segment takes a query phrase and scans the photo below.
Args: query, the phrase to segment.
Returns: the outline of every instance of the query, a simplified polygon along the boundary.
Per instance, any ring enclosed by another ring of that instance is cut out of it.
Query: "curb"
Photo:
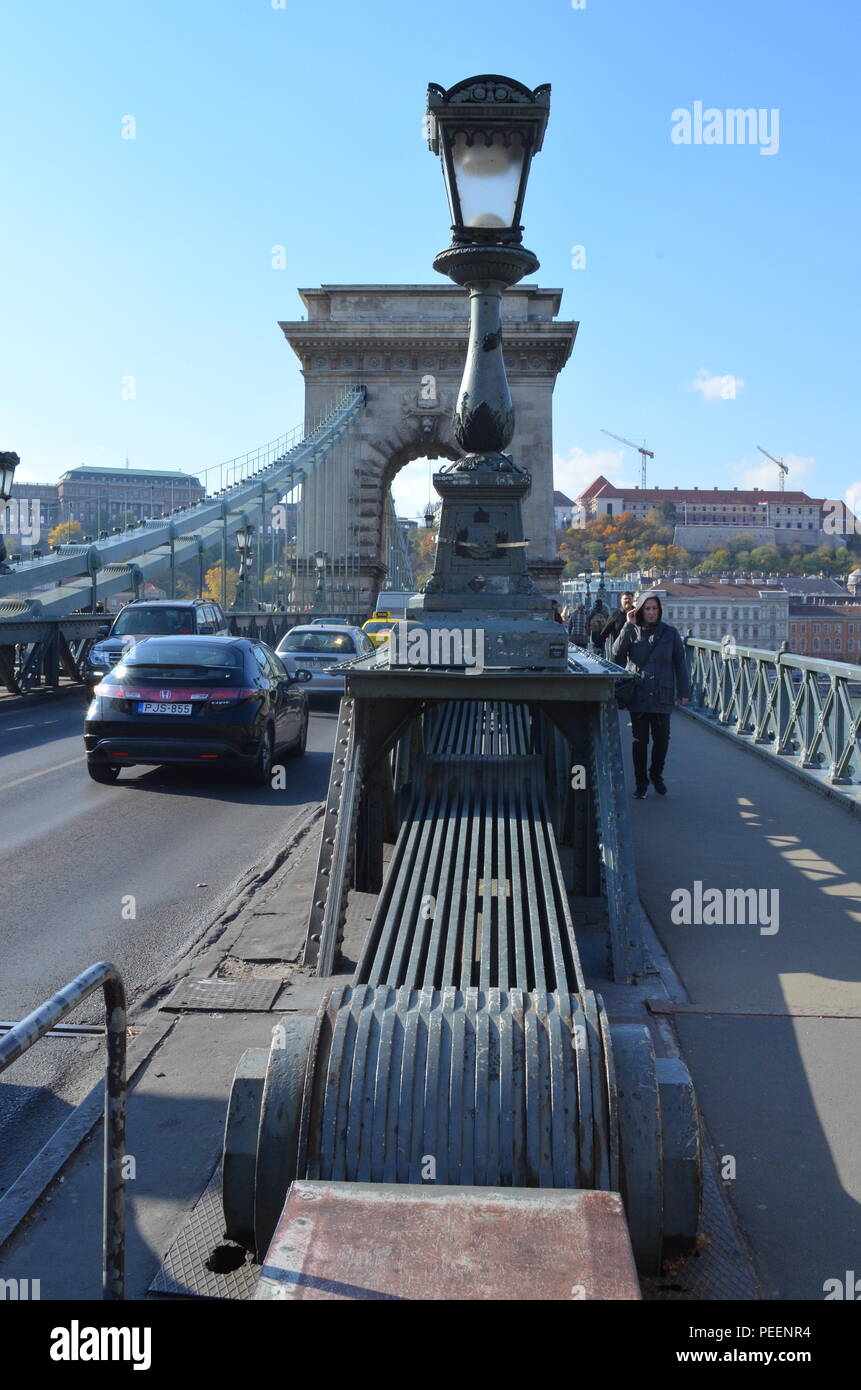
[[[135,1011],[155,1009],[154,1016],[147,1019],[138,1036],[129,1041],[127,1057],[127,1088],[183,1015],[159,1014],[156,1001],[170,992],[180,980],[195,970],[210,971],[229,954],[230,947],[244,928],[243,912],[262,885],[269,881],[323,816],[324,804],[320,801],[298,815],[289,829],[286,842],[262,869],[253,870],[234,898],[188,950],[173,974],[136,1000]],[[0,1199],[0,1250],[10,1240],[50,1185],[89,1137],[102,1116],[104,1107],[104,1082],[101,1078],[71,1112]],[[206,948],[202,957],[195,958],[202,941]]]

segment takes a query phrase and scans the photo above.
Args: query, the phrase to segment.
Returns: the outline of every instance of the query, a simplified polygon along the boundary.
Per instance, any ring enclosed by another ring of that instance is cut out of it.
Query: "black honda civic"
[[[276,654],[266,644],[241,638],[184,636],[141,639],[95,688],[85,721],[84,733],[88,773],[95,782],[114,783],[122,768],[142,764],[207,764],[236,770],[256,786],[269,780],[273,759],[283,749],[300,756],[305,750],[309,717],[307,700],[300,683],[310,678],[303,670],[292,677]]]

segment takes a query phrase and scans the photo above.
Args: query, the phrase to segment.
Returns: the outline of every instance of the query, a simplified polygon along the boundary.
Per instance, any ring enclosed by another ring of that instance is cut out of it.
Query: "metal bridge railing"
[[[14,695],[22,695],[40,687],[58,687],[62,674],[74,683],[82,680],[84,660],[98,633],[111,619],[111,615],[95,615],[77,614],[64,619],[47,619],[39,617],[0,618],[0,691],[4,688]]]
[[[756,745],[806,771],[818,774],[835,789],[857,787],[861,782],[861,666],[797,655],[788,651],[785,643],[775,652],[690,637],[685,642],[691,689],[691,710],[717,722],[729,732]],[[844,795],[857,802],[857,795],[847,790]]]
[[[122,976],[110,962],[99,962],[88,968],[52,997],[17,1024],[0,1024],[0,1049],[0,1074],[54,1028],[91,994],[101,987],[105,998],[107,1051],[105,1072],[102,1279],[103,1299],[120,1301],[124,1295],[125,1236],[125,1199],[123,1165],[125,1140],[126,1086],[126,994]],[[10,1233],[3,1226],[3,1203],[0,1199],[0,1244]],[[59,1036],[67,1037],[70,1030],[66,1028]]]
[[[54,554],[3,567],[0,577],[0,603],[34,594],[44,617],[57,619],[107,597],[167,571],[173,578],[176,566],[201,559],[204,552],[220,549],[224,568],[229,537],[250,524],[264,526],[269,504],[288,492],[304,498],[304,483],[324,465],[364,408],[367,392],[363,384],[349,387],[312,431],[305,436],[300,428],[228,464],[217,465],[226,481],[217,493],[200,499],[194,506],[143,522],[89,544],[60,546]]]
[[[28,619],[5,619],[0,614],[0,692],[4,689],[15,695],[23,695],[39,689],[57,689],[62,675],[72,683],[83,683],[85,658],[101,631],[112,619],[113,615],[76,614],[63,619],[32,618]],[[227,615],[229,634],[261,640],[273,648],[292,627],[308,623],[316,614],[296,611],[228,610]],[[332,617],[360,627],[368,617],[368,611],[342,611]]]

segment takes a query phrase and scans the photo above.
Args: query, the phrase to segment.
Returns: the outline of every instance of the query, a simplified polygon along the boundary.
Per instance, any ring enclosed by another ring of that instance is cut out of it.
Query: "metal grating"
[[[166,1011],[177,1011],[181,1010],[215,1012],[234,1011],[257,1012],[269,1012],[284,985],[283,979],[267,980],[242,979],[236,980],[205,979],[183,981],[160,1008]]]
[[[213,1174],[204,1192],[168,1250],[148,1292],[165,1296],[249,1300],[253,1297],[259,1270],[248,1254],[243,1262],[235,1271],[217,1274],[207,1268],[207,1262],[219,1246],[242,1253],[240,1248],[226,1242],[224,1234],[224,1220],[221,1201],[221,1170],[220,1165]]]

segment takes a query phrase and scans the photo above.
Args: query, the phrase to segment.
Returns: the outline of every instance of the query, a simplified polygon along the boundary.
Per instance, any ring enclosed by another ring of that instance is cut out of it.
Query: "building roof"
[[[611,489],[611,485],[603,475],[599,475],[584,491],[579,494],[577,501],[581,503],[590,500],[595,497],[606,488],[615,491],[615,489]]]
[[[777,581],[783,589],[792,594],[821,594],[848,597],[846,587],[832,578],[818,577],[803,577],[790,576],[781,578]]]
[[[590,500],[600,495],[652,506],[664,501],[680,503],[753,505],[760,504],[794,505],[798,504],[821,505],[824,499],[810,497],[804,492],[728,489],[695,487],[691,489],[675,488],[654,488],[628,487],[610,484],[602,474],[578,497],[578,501]]]
[[[567,506],[572,506],[576,505],[572,499],[562,492],[554,489],[553,498],[553,503],[554,507]]]
[[[113,468],[81,465],[75,468],[67,470],[62,474],[59,481],[81,477],[114,477],[119,476],[132,479],[143,478],[165,481],[180,481],[193,483],[202,488],[204,486],[197,477],[178,470],[154,470],[117,467]]]
[[[744,599],[748,600],[763,597],[776,597],[781,599],[789,597],[775,585],[766,583],[755,584],[737,584],[733,583],[721,584],[697,583],[692,584],[669,581],[659,581],[654,585],[655,591],[673,598],[686,599],[696,598],[713,599],[724,603],[732,599]]]
[[[789,614],[791,618],[803,618],[816,621],[823,617],[845,618],[856,619],[861,618],[861,604],[851,604],[844,605],[823,605],[789,604]]]

